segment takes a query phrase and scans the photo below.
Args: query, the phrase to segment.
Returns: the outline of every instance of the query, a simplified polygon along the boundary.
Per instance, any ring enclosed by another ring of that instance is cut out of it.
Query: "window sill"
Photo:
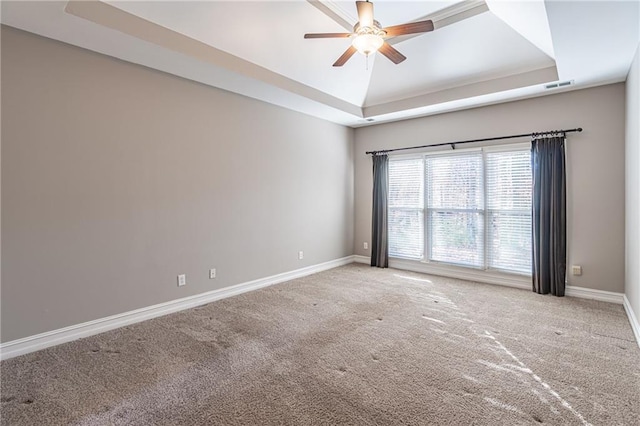
[[[531,277],[523,275],[513,274],[497,271],[487,271],[483,270],[436,263],[431,263],[418,260],[413,260],[398,258],[389,258],[389,266],[392,268],[446,277],[493,284],[525,289],[531,289]]]

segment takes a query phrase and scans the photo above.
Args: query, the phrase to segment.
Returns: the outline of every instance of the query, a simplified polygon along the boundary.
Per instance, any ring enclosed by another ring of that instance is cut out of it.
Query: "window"
[[[391,256],[457,265],[481,269],[491,269],[526,274],[531,274],[531,175],[530,152],[528,147],[520,145],[500,148],[428,154],[417,157],[391,158],[389,165],[389,252]]]
[[[424,249],[423,238],[424,231],[423,204],[424,191],[423,186],[424,182],[423,173],[423,160],[420,158],[389,162],[389,206],[388,223],[389,235],[394,235],[389,240],[389,253],[396,256],[417,259],[422,258]]]

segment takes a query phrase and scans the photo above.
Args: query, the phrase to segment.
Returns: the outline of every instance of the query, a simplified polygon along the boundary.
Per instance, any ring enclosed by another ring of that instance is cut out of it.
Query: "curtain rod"
[[[434,144],[400,148],[372,151],[367,151],[366,154],[378,155],[379,154],[385,154],[390,152],[408,150],[423,148],[443,146],[450,145],[453,150],[459,144],[498,140],[526,137],[533,137],[546,134],[566,133],[575,132],[582,132],[583,128],[575,128],[573,129],[555,130],[551,131],[537,132],[524,134],[505,136],[487,138],[452,142],[449,142]]]

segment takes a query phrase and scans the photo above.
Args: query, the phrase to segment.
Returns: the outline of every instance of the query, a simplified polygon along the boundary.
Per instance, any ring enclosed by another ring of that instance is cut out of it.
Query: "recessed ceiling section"
[[[424,102],[421,106],[486,94],[490,88],[514,89],[514,81],[526,86],[557,80],[553,60],[501,19],[492,14],[482,0],[435,2],[375,2],[374,17],[387,26],[429,18],[434,19],[437,31],[388,40],[409,59],[399,67],[378,54],[367,58],[358,54],[340,68],[330,66],[350,44],[350,39],[305,39],[301,36],[308,32],[343,32],[358,20],[355,2],[309,1],[171,2],[139,2],[111,1],[105,2],[117,9],[156,25],[156,36],[147,40],[191,56],[196,52],[185,43],[165,41],[176,34],[245,61],[244,69],[255,65],[259,69],[249,75],[266,80],[271,84],[281,76],[287,78],[279,86],[319,101],[318,92],[328,95],[325,102],[334,98],[345,103],[329,102],[332,106],[353,114],[353,107],[362,107],[356,115],[367,118],[369,112],[390,113]],[[113,28],[114,24],[95,13],[91,16],[81,4],[66,9],[75,14],[80,8],[84,17]],[[213,57],[209,60],[224,66],[224,59]],[[120,23],[117,29],[137,35]],[[262,69],[269,71],[273,75],[260,75]],[[531,73],[541,69],[548,72]]]
[[[551,58],[490,12],[486,12],[426,34],[393,45],[407,57],[407,66],[399,67],[387,61],[379,61],[374,69],[366,100],[365,106],[370,106],[461,86],[483,81],[525,73],[536,70],[554,67],[555,63]],[[532,85],[543,81],[532,81]]]
[[[597,82],[610,82],[619,81],[620,76],[625,76],[628,72],[640,39],[640,1],[581,1],[579,10],[573,2],[557,1],[547,1],[546,5],[557,61],[560,80],[573,80],[580,85],[591,85]]]
[[[307,32],[344,32],[343,22],[315,7],[319,2],[296,1],[184,2],[137,2],[111,1],[107,3],[125,12],[244,60],[267,70],[356,106],[369,106],[391,102],[453,87],[553,66],[553,61],[509,26],[489,12],[483,1],[468,0],[432,2],[375,2],[374,16],[386,26],[437,16],[450,8],[463,10],[484,5],[485,12],[440,28],[436,32],[389,40],[408,57],[408,62],[399,66],[378,55],[368,58],[357,54],[341,68],[330,66],[350,44],[350,39],[318,39],[306,40],[301,36]],[[343,17],[346,22],[357,22],[355,2],[326,2],[325,6]],[[91,19],[100,24],[101,17],[94,15]]]
[[[486,0],[489,10],[496,16],[528,40],[551,58],[555,58],[552,39],[544,0],[511,1],[497,0]]]

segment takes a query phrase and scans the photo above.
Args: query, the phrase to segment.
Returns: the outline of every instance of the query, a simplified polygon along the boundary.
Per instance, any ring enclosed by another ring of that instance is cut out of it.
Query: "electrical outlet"
[[[210,269],[209,272],[209,279],[215,279],[216,277],[216,269],[214,268],[215,269]]]
[[[303,251],[299,251],[298,254],[298,259],[300,260],[304,259],[304,253]]]
[[[582,267],[579,265],[572,265],[572,275],[577,276],[581,276],[582,274]]]
[[[369,247],[368,242],[364,242],[363,244],[363,248],[366,250],[368,250]]]
[[[181,274],[179,275],[178,276],[178,286],[185,286],[186,284],[186,276],[185,274]]]

